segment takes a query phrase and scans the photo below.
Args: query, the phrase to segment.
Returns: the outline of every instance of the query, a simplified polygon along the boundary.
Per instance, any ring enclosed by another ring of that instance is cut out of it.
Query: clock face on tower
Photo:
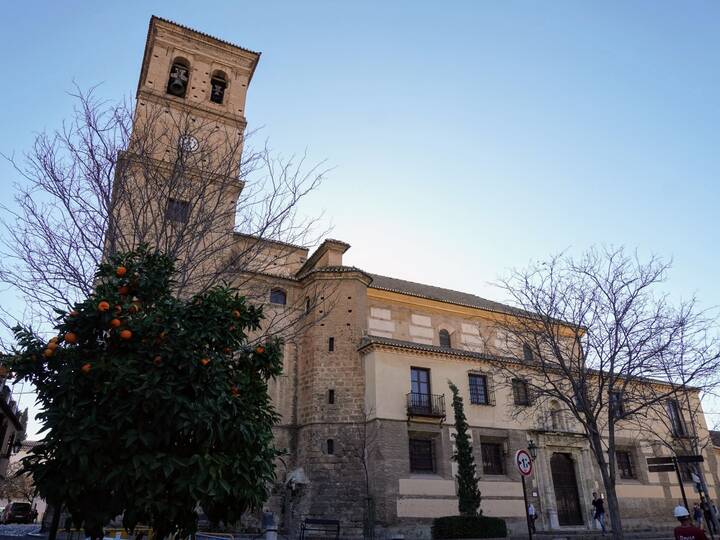
[[[193,152],[197,150],[199,146],[199,141],[194,137],[189,135],[185,135],[180,138],[179,142],[181,150],[188,152]]]

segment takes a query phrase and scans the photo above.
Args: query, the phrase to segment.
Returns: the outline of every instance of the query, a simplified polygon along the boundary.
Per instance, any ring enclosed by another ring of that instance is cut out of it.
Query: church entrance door
[[[578,493],[578,489],[574,465],[574,463],[570,455],[565,453],[554,453],[551,458],[551,470],[556,500],[558,516],[558,521],[561,526],[572,525],[583,525],[581,508]]]

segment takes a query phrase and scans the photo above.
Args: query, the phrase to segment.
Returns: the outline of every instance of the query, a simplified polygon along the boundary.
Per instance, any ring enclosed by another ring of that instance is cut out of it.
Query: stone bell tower
[[[136,96],[136,106],[127,150],[120,156],[116,170],[113,209],[114,224],[108,236],[111,249],[128,249],[142,242],[159,247],[179,258],[198,258],[197,249],[218,244],[218,239],[233,232],[237,202],[243,187],[242,152],[246,124],[245,109],[247,90],[259,60],[260,54],[172,22],[153,16],[150,21]],[[206,259],[218,258],[212,253]]]
[[[246,126],[245,107],[247,90],[258,62],[260,54],[160,18],[153,16],[150,23],[136,97],[137,103],[134,131],[138,132],[151,117],[160,136],[178,132],[183,148],[190,152],[201,150],[200,143],[208,139],[219,141],[219,136],[228,137],[227,145],[233,145],[241,139]],[[185,128],[186,133],[179,133],[180,128]]]

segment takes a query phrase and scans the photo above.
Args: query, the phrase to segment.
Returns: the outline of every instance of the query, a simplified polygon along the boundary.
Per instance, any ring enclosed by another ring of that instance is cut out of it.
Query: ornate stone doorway
[[[583,521],[581,507],[578,494],[578,488],[574,464],[571,455],[567,453],[553,453],[550,461],[552,478],[556,500],[558,521],[560,526],[574,525],[583,525]]]

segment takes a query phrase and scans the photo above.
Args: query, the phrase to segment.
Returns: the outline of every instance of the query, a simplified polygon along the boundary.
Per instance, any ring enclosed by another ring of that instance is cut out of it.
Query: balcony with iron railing
[[[444,395],[438,395],[414,393],[407,393],[407,412],[409,417],[443,418],[446,416],[445,411],[445,406]]]

